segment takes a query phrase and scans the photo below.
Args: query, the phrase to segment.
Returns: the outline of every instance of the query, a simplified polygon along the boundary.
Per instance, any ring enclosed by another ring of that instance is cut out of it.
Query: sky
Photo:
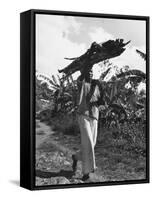
[[[58,74],[58,69],[61,69],[67,66],[71,61],[65,60],[65,57],[71,58],[72,57],[77,57],[81,55],[86,52],[88,48],[90,48],[91,43],[95,41],[101,43],[111,39],[123,38],[126,42],[130,40],[132,41],[126,48],[125,52],[118,57],[109,60],[115,65],[122,67],[128,64],[131,69],[138,69],[144,72],[146,71],[146,65],[143,59],[137,54],[135,50],[138,49],[146,53],[146,22],[138,20],[113,19],[101,18],[81,17],[65,16],[37,14],[36,17],[36,68],[37,72],[49,76]],[[94,78],[98,78],[100,74],[100,69],[97,64],[93,67],[94,71]]]

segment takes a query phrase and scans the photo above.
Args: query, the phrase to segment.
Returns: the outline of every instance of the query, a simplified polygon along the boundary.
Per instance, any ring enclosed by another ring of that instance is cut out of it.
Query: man
[[[82,180],[84,181],[88,179],[91,172],[93,172],[96,168],[95,157],[94,148],[96,144],[98,123],[99,113],[98,107],[102,102],[102,96],[100,92],[100,85],[98,80],[92,80],[93,75],[92,70],[88,71],[84,77],[81,75],[78,81],[79,94],[78,103],[78,107],[77,111],[78,115],[78,123],[80,128],[81,136],[81,150],[79,151],[74,155],[72,155],[72,158],[73,162],[72,166],[74,173],[77,169],[77,162],[78,160],[82,161],[82,171],[83,175]]]

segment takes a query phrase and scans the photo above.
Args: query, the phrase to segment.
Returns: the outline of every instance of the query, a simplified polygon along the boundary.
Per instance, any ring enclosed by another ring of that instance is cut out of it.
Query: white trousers
[[[78,117],[78,121],[80,129],[81,135],[81,147],[80,151],[77,152],[75,156],[76,156],[76,159],[82,161],[82,172],[83,174],[87,174],[91,172],[96,168],[95,157],[94,148],[96,144],[97,136],[97,129],[98,121],[95,119],[89,118],[88,116],[80,115]]]

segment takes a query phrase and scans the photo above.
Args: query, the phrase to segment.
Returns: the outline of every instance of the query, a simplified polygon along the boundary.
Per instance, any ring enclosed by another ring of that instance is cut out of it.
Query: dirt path
[[[79,136],[69,135],[65,135],[59,132],[53,131],[52,128],[44,123],[37,120],[36,123],[36,185],[48,185],[67,184],[71,184],[84,183],[81,179],[82,176],[81,171],[81,164],[79,161],[77,171],[75,175],[73,174],[72,169],[72,161],[71,156],[78,148],[79,150],[80,140]],[[145,179],[145,157],[136,155],[128,151],[123,150],[124,145],[117,145],[112,147],[110,143],[104,145],[102,141],[96,144],[95,152],[96,156],[96,161],[98,169],[95,173],[90,175],[90,179],[86,182],[98,182],[115,181],[130,180]]]
[[[62,133],[58,133],[54,131],[47,125],[37,120],[36,123],[36,185],[42,185],[71,184],[84,183],[81,179],[82,176],[81,171],[81,163],[78,163],[78,169],[75,175],[73,174],[72,169],[72,161],[71,157],[74,152],[79,148],[79,137],[68,136],[64,136]],[[86,182],[98,182],[105,181],[104,177],[95,174],[91,174],[89,178],[91,179]]]

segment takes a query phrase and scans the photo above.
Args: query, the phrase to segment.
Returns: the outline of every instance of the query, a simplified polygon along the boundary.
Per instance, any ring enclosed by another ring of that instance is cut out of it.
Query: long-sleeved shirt
[[[98,107],[99,103],[100,102],[102,98],[100,92],[100,90],[98,84],[96,84],[96,80],[92,80],[92,82],[91,83],[85,82],[85,80],[78,82],[79,93],[78,98],[78,111],[77,109],[78,114],[80,114],[85,115],[98,120],[99,116],[99,111]]]

